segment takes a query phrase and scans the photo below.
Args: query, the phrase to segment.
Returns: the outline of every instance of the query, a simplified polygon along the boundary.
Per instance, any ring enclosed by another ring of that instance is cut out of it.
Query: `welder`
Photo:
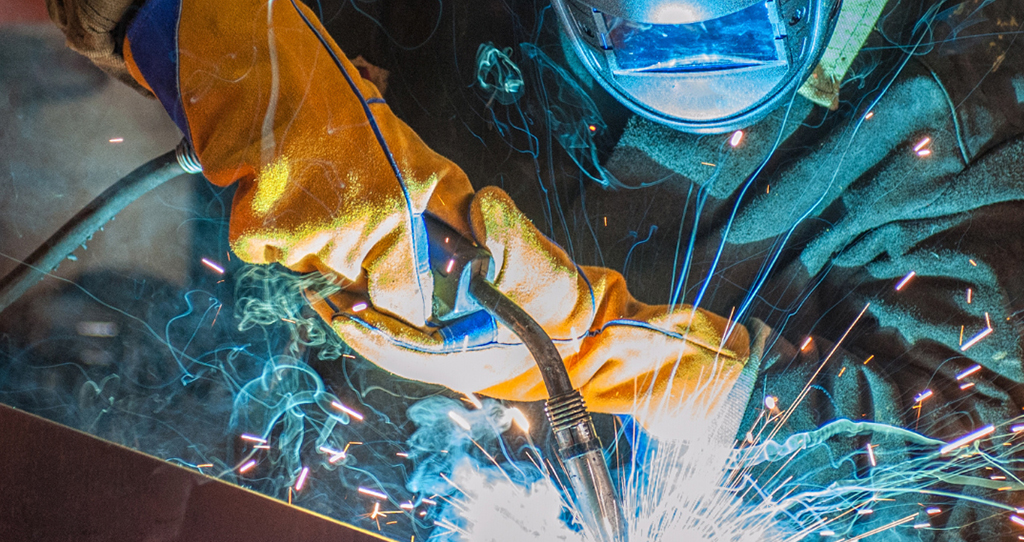
[[[541,377],[526,349],[507,329],[486,321],[458,327],[430,328],[432,279],[426,266],[427,251],[423,215],[430,214],[493,253],[496,286],[537,320],[557,344],[572,379],[591,411],[635,415],[650,426],[651,409],[668,414],[685,399],[713,407],[739,378],[750,355],[747,329],[721,316],[687,306],[651,306],[635,301],[620,274],[605,268],[577,266],[562,249],[543,235],[498,187],[474,191],[462,169],[426,146],[414,132],[391,112],[377,87],[360,74],[307,7],[298,2],[150,0],[140,5],[136,2],[50,2],[51,15],[68,34],[69,43],[121,79],[159,99],[195,149],[207,180],[221,187],[237,183],[230,221],[231,249],[247,263],[278,263],[300,273],[318,272],[332,276],[346,288],[331,299],[313,299],[313,306],[352,349],[399,376],[506,400],[533,401],[546,398]]]
[[[530,153],[510,153],[490,134],[483,149],[467,134],[430,126],[436,118],[495,118],[501,108],[530,107],[416,94],[407,81],[386,81],[346,60],[360,56],[394,74],[417,74],[417,89],[458,81],[476,46],[448,61],[452,40],[518,26],[535,3],[472,2],[465,12],[433,18],[424,2],[375,3],[342,8],[322,26],[313,12],[293,1],[223,3],[152,0],[140,2],[48,2],[71,45],[117,77],[159,98],[194,146],[211,183],[237,186],[231,221],[231,246],[248,261],[330,274],[349,288],[334,300],[314,300],[314,307],[354,349],[395,374],[506,399],[543,399],[540,375],[507,330],[427,328],[431,306],[419,216],[427,213],[488,248],[495,257],[496,285],[540,321],[557,343],[573,379],[594,411],[633,414],[658,431],[645,407],[691,399],[730,407],[728,430],[750,427],[762,412],[752,392],[784,407],[807,395],[780,437],[843,417],[906,425],[949,439],[1019,412],[1024,403],[1018,321],[1022,297],[1016,240],[1024,204],[1020,135],[1024,122],[1024,56],[1017,41],[1024,7],[1009,0],[947,6],[944,2],[633,2],[554,0],[558,26],[545,48],[592,94],[609,126],[605,141],[594,140],[602,171],[644,191],[581,190],[562,203],[567,216],[605,217],[604,227],[585,219],[549,233],[560,241],[578,240],[574,253],[625,271],[642,260],[644,276],[630,275],[630,288],[641,300],[673,301],[669,306],[642,304],[627,292],[621,275],[604,267],[578,266],[496,187],[470,188],[511,171],[535,173]],[[980,521],[970,507],[957,507],[964,539],[993,539],[1004,527]],[[676,253],[685,225],[690,232],[690,283],[680,287]],[[537,211],[526,183],[505,183],[521,208]],[[915,502],[900,502],[864,520],[884,523]],[[960,376],[976,364],[983,368],[979,385],[965,388]],[[808,472],[834,456],[815,451]],[[548,105],[537,96],[533,119],[543,119]],[[704,295],[698,309],[675,302]],[[972,331],[988,327],[984,340],[971,344]],[[765,353],[767,330],[755,316],[776,330]],[[915,399],[929,389],[929,410]],[[901,460],[896,442],[887,461]]]

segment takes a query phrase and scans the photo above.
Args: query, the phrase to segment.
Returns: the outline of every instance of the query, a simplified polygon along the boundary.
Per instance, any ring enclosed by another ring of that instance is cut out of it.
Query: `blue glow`
[[[671,25],[641,24],[618,18],[607,18],[608,35],[614,50],[619,72],[670,72],[718,70],[769,64],[784,60],[776,44],[776,35],[767,3],[760,3],[720,18],[698,23]]]

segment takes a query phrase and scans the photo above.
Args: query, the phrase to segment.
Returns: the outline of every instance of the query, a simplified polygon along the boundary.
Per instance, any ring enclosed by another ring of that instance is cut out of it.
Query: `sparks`
[[[116,137],[114,138],[110,138],[108,141],[109,143],[114,144],[123,143],[124,139],[120,137]]]
[[[397,452],[395,455],[399,457],[406,458],[408,458],[409,457],[408,453],[402,452]]]
[[[966,390],[976,385],[972,382],[967,382],[965,383],[960,385],[960,390]]]
[[[241,473],[245,473],[250,470],[257,464],[257,460],[250,460],[244,464],[239,468],[239,472]]]
[[[301,471],[299,476],[295,484],[294,488],[295,492],[301,491],[306,481],[309,471],[309,467],[304,467]]]
[[[960,347],[961,351],[966,351],[978,342],[993,332],[992,327],[988,327],[983,330],[970,339]]]
[[[1024,431],[1024,424],[1020,424],[1012,426],[1011,426],[1010,430],[1014,433],[1018,433],[1019,432]]]
[[[243,434],[239,437],[243,440],[254,442],[262,444],[266,444],[267,440],[263,438],[254,435],[248,434]]]
[[[371,489],[363,487],[359,487],[358,492],[378,499],[385,500],[389,498],[385,493]]]
[[[410,510],[414,509],[414,505],[410,502],[404,502],[406,503],[401,503],[399,506],[400,508],[406,510]]]
[[[899,291],[916,275],[916,271],[911,271],[903,277],[895,287],[895,291]]]
[[[1016,515],[1010,515],[1010,520],[1019,525],[1024,526],[1024,519]]]
[[[972,290],[971,288],[967,288],[966,293],[966,298],[967,304],[971,304],[972,302]]]
[[[356,419],[362,421],[364,418],[364,416],[358,412],[348,407],[337,401],[332,401],[331,405],[335,408],[342,411]]]
[[[207,258],[202,258],[201,261],[202,263],[215,272],[219,274],[224,274],[225,270],[221,266]]]
[[[341,451],[335,450],[327,447],[321,446],[318,450],[329,455],[328,462],[333,464],[342,459],[346,458],[346,451]]]
[[[454,259],[450,259],[447,265],[446,270],[446,274],[450,274],[455,264],[455,260]]]
[[[927,509],[926,512],[929,515],[935,515],[941,513],[941,509],[936,507],[932,507]]]
[[[952,442],[941,448],[940,453],[945,454],[951,451],[971,443],[984,437],[994,432],[995,428],[992,424],[983,428],[968,434]]]
[[[873,446],[869,443],[866,447],[869,459],[872,467],[877,466],[876,458],[873,451]]]
[[[865,116],[864,118],[865,120],[869,120],[874,116],[874,112],[873,111],[869,111]]]
[[[956,375],[956,380],[958,381],[977,372],[981,369],[981,366],[976,364],[972,368],[967,369]]]
[[[512,417],[513,422],[525,433],[529,433],[530,424],[524,413],[517,408],[513,406],[510,410]]]
[[[203,468],[210,468],[214,467],[214,464],[210,463],[208,463],[204,464],[196,465],[196,468],[202,469]]]
[[[483,406],[479,399],[472,393],[465,393],[464,395],[466,400],[473,405],[476,409],[482,409]]]
[[[933,394],[932,390],[928,389],[923,392],[915,396],[915,402],[920,403],[926,399],[932,396]]]
[[[735,148],[739,145],[743,138],[744,134],[742,130],[736,130],[732,135],[729,141],[730,145]]]
[[[916,151],[918,152],[916,154],[920,157],[925,157],[930,155],[931,151],[927,149],[922,149],[924,150]]]
[[[353,304],[352,311],[355,312],[360,312],[364,310],[368,307],[368,304],[364,302],[361,302],[354,305]]]
[[[917,143],[913,150],[917,152],[921,151],[927,145],[931,142],[931,138],[926,136],[926,137]]]
[[[810,345],[812,341],[812,339],[809,335],[804,341],[800,347],[801,352],[802,351],[806,351],[807,349]]]
[[[451,419],[458,425],[467,431],[471,431],[471,426],[467,420],[458,414],[453,411],[449,411],[448,414],[449,418]]]
[[[770,410],[774,410],[777,406],[777,398],[769,395],[765,397],[764,403],[766,408]]]

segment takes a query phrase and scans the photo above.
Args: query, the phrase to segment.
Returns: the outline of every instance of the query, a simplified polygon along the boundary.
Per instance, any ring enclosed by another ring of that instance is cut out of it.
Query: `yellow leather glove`
[[[577,267],[563,250],[546,238],[515,206],[507,194],[496,187],[486,187],[472,201],[471,222],[475,240],[492,252],[496,269],[495,285],[541,324],[555,342],[564,359],[573,384],[580,389],[591,411],[635,415],[645,424],[653,415],[671,414],[687,401],[709,411],[731,389],[749,356],[750,341],[746,329],[712,313],[683,305],[670,312],[666,306],[649,306],[632,299],[621,274],[604,268]],[[361,301],[358,295],[343,293],[324,298],[312,297],[312,305],[349,346],[387,370],[404,377],[507,400],[534,401],[547,398],[541,375],[525,346],[504,326],[454,333],[445,328],[431,330],[417,327],[370,308],[355,313],[349,309]]]
[[[362,78],[306,6],[288,0],[266,1],[148,0],[130,24],[124,49],[129,70],[158,96],[194,146],[207,179],[221,187],[237,183],[230,219],[230,244],[241,259],[251,263],[280,263],[296,271],[331,273],[351,289],[365,294],[377,309],[419,326],[430,316],[432,288],[422,214],[427,210],[458,230],[468,232],[465,212],[473,189],[461,169],[429,149],[408,126],[392,114],[375,86]]]
[[[351,347],[387,370],[400,376],[510,400],[529,401],[547,398],[542,381],[529,352],[509,330],[495,326],[489,318],[472,318],[439,329],[426,327],[432,291],[422,214],[427,211],[493,252],[497,287],[535,318],[558,344],[572,379],[594,412],[637,413],[643,422],[651,411],[671,410],[686,400],[711,405],[733,386],[749,354],[747,330],[713,314],[683,306],[674,310],[637,303],[628,293],[622,275],[606,269],[576,267],[567,254],[544,237],[499,188],[488,188],[475,195],[460,168],[430,150],[384,103],[374,85],[362,79],[307,8],[290,0],[264,1],[148,0],[129,27],[124,51],[129,70],[159,98],[194,146],[208,178],[217,185],[238,184],[231,215],[230,237],[233,249],[245,262],[278,262],[296,271],[334,274],[348,286],[342,294],[310,299],[315,309]]]

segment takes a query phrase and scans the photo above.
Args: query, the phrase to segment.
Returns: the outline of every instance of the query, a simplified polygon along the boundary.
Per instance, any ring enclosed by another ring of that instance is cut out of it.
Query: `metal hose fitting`
[[[581,394],[575,390],[569,393],[553,397],[546,402],[545,410],[558,446],[558,453],[575,494],[577,507],[583,522],[589,529],[593,538],[602,542],[625,542],[627,538],[626,522],[607,468],[602,447]]]
[[[178,144],[175,149],[175,156],[179,165],[186,173],[195,174],[201,173],[203,169],[200,163],[197,155],[194,149],[190,144],[187,139],[183,138]]]

